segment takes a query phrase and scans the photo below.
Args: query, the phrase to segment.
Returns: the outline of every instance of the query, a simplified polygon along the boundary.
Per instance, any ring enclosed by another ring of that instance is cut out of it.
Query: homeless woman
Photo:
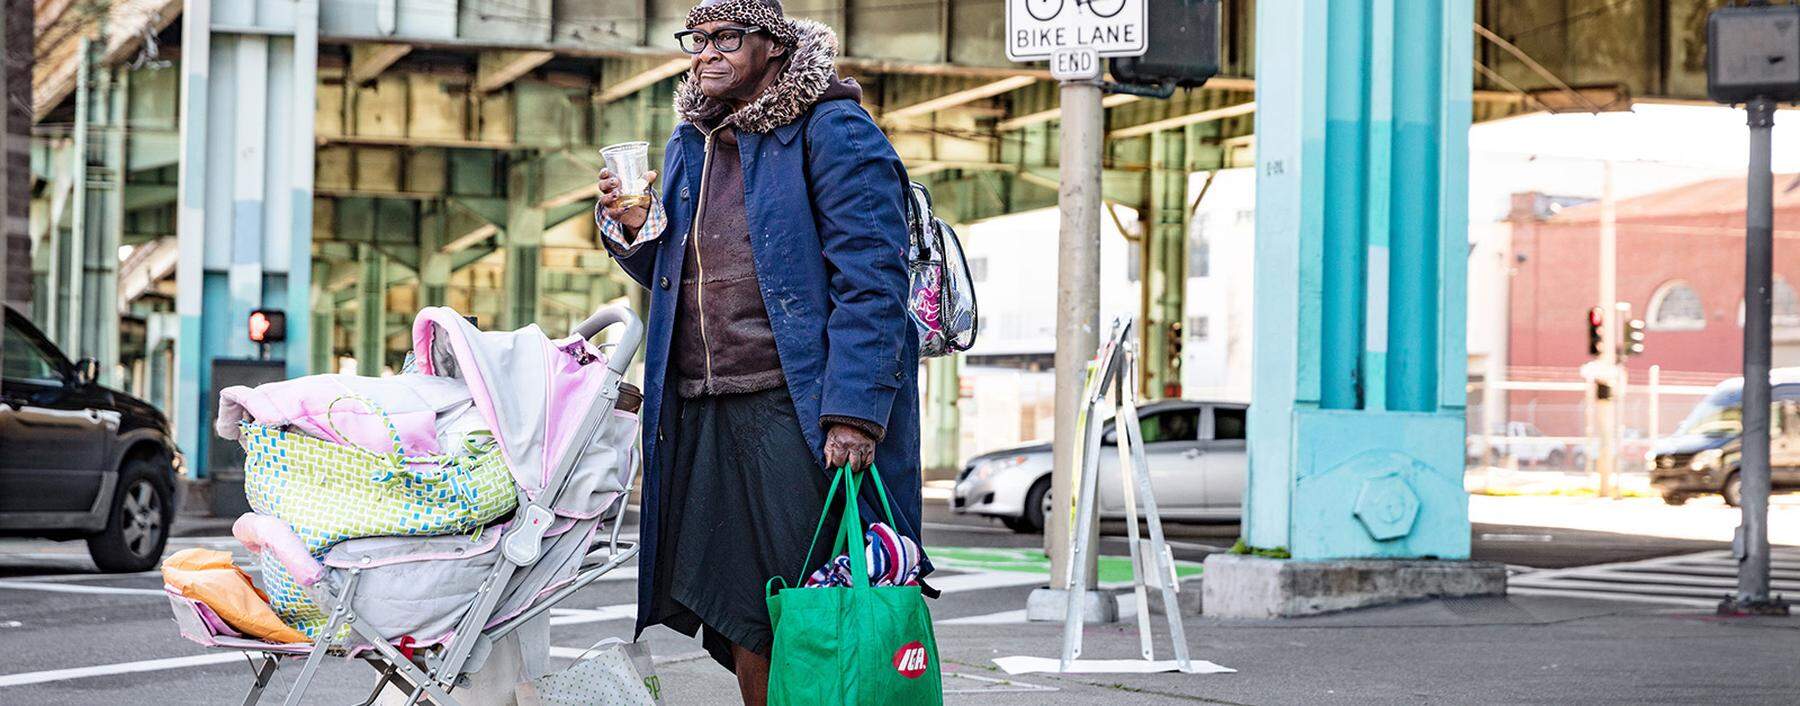
[[[907,290],[904,168],[894,149],[860,104],[861,88],[836,74],[836,35],[822,23],[785,18],[779,0],[706,0],[691,10],[677,40],[693,61],[673,100],[679,122],[667,143],[656,197],[648,206],[624,204],[619,178],[602,170],[596,217],[607,248],[631,277],[650,291],[649,332],[644,382],[645,490],[642,508],[637,632],[657,623],[700,638],[710,655],[737,675],[745,703],[762,704],[767,684],[771,638],[763,585],[774,575],[794,582],[827,560],[828,536],[811,557],[807,551],[829,487],[828,468],[877,466],[890,493],[902,535],[918,540],[920,508],[917,336],[903,308]]]

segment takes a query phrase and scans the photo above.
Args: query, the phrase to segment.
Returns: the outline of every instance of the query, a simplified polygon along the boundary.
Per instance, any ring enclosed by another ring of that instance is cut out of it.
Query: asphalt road
[[[250,680],[249,666],[241,657],[200,648],[177,636],[156,574],[97,575],[80,542],[0,540],[0,685],[0,704],[235,703]],[[983,562],[1011,562],[1041,546],[1041,535],[1018,535],[989,520],[952,515],[940,502],[927,501],[925,536],[928,549],[959,556],[935,579],[957,587],[931,606],[935,621],[944,622],[998,616],[1021,609],[1032,586],[1046,577]],[[1605,563],[1723,548],[1729,544],[1526,526],[1479,524],[1474,529],[1474,557],[1522,567],[1550,568]],[[552,643],[565,659],[606,636],[629,637],[635,584],[625,570],[575,595],[553,616]],[[1178,560],[1195,562],[1232,544],[1239,532],[1235,524],[1169,525],[1167,536]],[[374,672],[359,663],[332,662],[316,684],[313,702],[360,703],[374,682]],[[700,665],[705,658],[696,641],[657,627],[645,635],[660,664]],[[205,524],[206,535],[177,537],[170,547],[205,546],[233,551],[237,544],[214,523]],[[1122,523],[1105,523],[1105,554],[1123,556]],[[669,684],[671,697],[682,694],[682,684]]]

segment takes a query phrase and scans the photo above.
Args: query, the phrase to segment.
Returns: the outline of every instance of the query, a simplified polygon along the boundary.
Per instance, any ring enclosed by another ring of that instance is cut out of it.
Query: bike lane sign
[[[1060,50],[1092,51],[1100,57],[1128,57],[1143,55],[1147,48],[1147,0],[1006,0],[1006,54],[1010,60],[1018,62],[1048,60]]]

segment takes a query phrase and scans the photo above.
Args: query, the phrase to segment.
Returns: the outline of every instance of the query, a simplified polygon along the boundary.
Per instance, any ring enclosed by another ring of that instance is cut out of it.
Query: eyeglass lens
[[[697,30],[691,30],[677,35],[683,50],[691,54],[700,54],[710,44],[723,53],[731,53],[740,49],[746,31],[735,29],[723,29],[710,34]]]

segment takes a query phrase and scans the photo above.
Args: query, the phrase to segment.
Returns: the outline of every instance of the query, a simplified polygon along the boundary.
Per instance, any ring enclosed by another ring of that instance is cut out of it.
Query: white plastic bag
[[[649,653],[645,644],[634,642],[628,643],[616,638],[607,638],[594,645],[565,670],[544,676],[520,687],[517,698],[520,706],[654,706],[660,703],[660,685]]]

